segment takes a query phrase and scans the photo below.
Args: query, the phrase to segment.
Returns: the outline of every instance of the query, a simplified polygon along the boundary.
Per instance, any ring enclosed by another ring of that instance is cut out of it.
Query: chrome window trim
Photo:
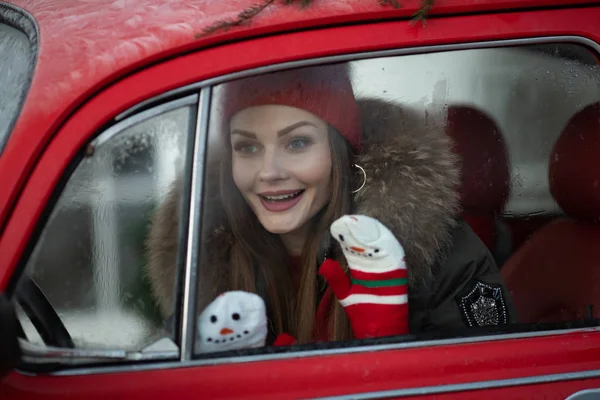
[[[579,373],[566,373],[543,375],[532,377],[482,381],[470,383],[452,384],[413,388],[361,393],[341,396],[324,397],[314,398],[317,400],[341,400],[350,399],[354,400],[379,399],[388,399],[401,397],[408,397],[437,394],[443,394],[476,390],[495,389],[518,386],[536,384],[543,384],[569,380],[586,379],[600,377],[600,370],[592,370]],[[575,399],[576,397],[569,396],[567,399]],[[599,393],[596,391],[588,391],[591,393]]]
[[[562,336],[575,333],[596,333],[600,331],[600,327],[592,327],[484,336],[476,336],[465,338],[434,340],[331,349],[304,351],[274,354],[262,354],[250,356],[193,360],[182,350],[181,361],[144,364],[75,368],[51,373],[55,376],[70,376],[182,368],[233,363],[241,363],[368,352],[451,345],[491,342],[501,340],[522,339],[553,336]],[[225,75],[178,88],[143,101],[118,115],[115,120],[127,118],[139,110],[169,98],[195,90],[209,89],[214,85],[230,80],[291,68],[328,63],[383,57],[429,53],[447,51],[492,48],[538,44],[571,43],[584,45],[600,54],[600,45],[592,40],[581,36],[547,36],[518,39],[426,46],[332,56],[277,64]],[[385,398],[402,395],[409,396],[470,390],[507,387],[525,384],[545,383],[559,381],[600,377],[600,370],[593,370],[560,374],[535,376],[493,381],[481,381],[463,384],[430,386],[418,388],[368,393],[339,398]],[[191,266],[198,263],[190,258],[191,251],[189,247],[186,262],[186,288],[188,296],[184,310],[184,320],[188,321],[188,325],[182,326],[186,335],[193,335],[193,325],[189,327],[190,315],[194,304],[190,300],[191,291],[196,289],[188,286],[192,277]],[[203,135],[202,140],[196,139],[195,146],[202,146],[203,152],[198,159],[204,160],[208,117],[201,122],[205,127],[196,133]],[[197,182],[203,176],[196,171],[192,183],[192,196],[201,194],[203,181]],[[196,245],[190,242],[192,235],[197,235],[190,228],[188,242],[198,250]],[[190,213],[190,226],[199,223],[198,216],[193,221]],[[191,346],[189,336],[186,340],[186,350]],[[198,166],[195,152],[194,167]],[[197,214],[199,210],[189,209]]]
[[[536,338],[550,336],[562,336],[575,333],[600,333],[600,325],[599,327],[570,329],[549,331],[507,334],[436,340],[428,340],[377,345],[367,345],[352,347],[344,347],[332,349],[321,349],[304,351],[231,357],[226,357],[210,359],[193,360],[186,362],[167,362],[136,366],[135,370],[148,370],[197,367],[226,364],[270,361],[286,359],[322,356],[333,356],[337,355],[418,348],[481,343],[507,340]],[[100,366],[54,372],[53,375],[80,375],[101,373],[124,372],[131,370],[131,366],[118,366],[104,367]]]
[[[206,86],[213,86],[231,80],[292,68],[297,68],[328,63],[350,61],[383,57],[431,53],[448,51],[492,48],[538,44],[571,43],[581,44],[591,48],[600,55],[600,44],[590,39],[580,36],[566,35],[562,36],[528,37],[530,38],[463,43],[443,45],[409,47],[398,49],[383,50],[314,58],[264,66],[207,79],[202,81],[171,90],[138,103],[115,117],[116,122],[121,120],[143,108],[148,107],[155,103],[174,96],[180,96],[189,91],[197,91]]]
[[[596,399],[600,398],[600,389],[588,389],[586,390],[582,390],[574,393],[567,397],[565,400],[580,400],[578,399],[585,400]]]
[[[91,141],[90,141],[89,145],[95,147],[101,145],[110,140],[116,135],[128,128],[145,120],[181,107],[193,105],[198,101],[198,94],[194,94],[157,105],[147,110],[145,110],[111,126]]]
[[[185,276],[183,294],[183,313],[181,323],[181,355],[180,360],[183,362],[192,360],[193,353],[195,325],[195,305],[196,301],[198,260],[200,244],[201,227],[201,205],[206,147],[210,106],[211,87],[205,87],[200,90],[198,105],[192,164],[191,191],[188,232],[187,250],[185,266]]]

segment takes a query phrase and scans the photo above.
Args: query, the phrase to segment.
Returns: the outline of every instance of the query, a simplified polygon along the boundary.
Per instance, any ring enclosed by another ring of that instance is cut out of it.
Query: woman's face
[[[235,114],[230,123],[232,154],[232,171],[235,184],[266,230],[276,234],[283,234],[293,232],[301,228],[327,204],[331,191],[330,186],[332,163],[326,123],[309,112],[296,108],[278,105],[266,105],[247,108]]]

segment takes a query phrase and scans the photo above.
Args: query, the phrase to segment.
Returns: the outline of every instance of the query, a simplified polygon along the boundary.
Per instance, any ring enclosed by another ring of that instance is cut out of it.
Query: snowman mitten
[[[258,295],[242,291],[229,291],[221,294],[206,307],[197,320],[197,329],[198,335],[195,346],[195,352],[204,353],[249,348],[261,347],[265,345],[267,334],[267,321],[265,304],[262,298]]]
[[[375,219],[361,215],[346,215],[335,221],[331,226],[330,231],[341,247],[349,267],[350,277],[348,277],[338,262],[328,258],[320,267],[319,274],[325,278],[334,294],[345,310],[351,323],[355,338],[360,339],[364,338],[408,334],[409,330],[407,270],[406,270],[404,249],[388,228]]]

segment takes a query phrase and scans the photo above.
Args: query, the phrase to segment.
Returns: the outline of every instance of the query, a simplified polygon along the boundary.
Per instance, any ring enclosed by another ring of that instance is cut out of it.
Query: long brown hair
[[[353,156],[351,148],[345,139],[333,128],[329,126],[328,133],[332,161],[331,190],[330,202],[312,219],[308,237],[301,255],[301,279],[297,294],[294,290],[290,272],[290,258],[279,236],[269,232],[262,226],[234,183],[232,174],[231,147],[227,144],[226,155],[221,163],[220,186],[220,196],[234,239],[230,253],[230,264],[224,278],[213,286],[213,294],[229,290],[242,290],[257,293],[265,299],[272,331],[276,335],[283,332],[293,334],[301,344],[313,340],[314,323],[317,305],[319,279],[317,275],[318,263],[317,256],[323,242],[324,235],[329,235],[329,227],[338,218],[353,211],[352,192],[356,180],[352,174]],[[332,340],[344,340],[353,338],[346,314],[337,301],[332,301],[333,306],[330,312],[328,337]],[[338,260],[344,264],[344,259]]]

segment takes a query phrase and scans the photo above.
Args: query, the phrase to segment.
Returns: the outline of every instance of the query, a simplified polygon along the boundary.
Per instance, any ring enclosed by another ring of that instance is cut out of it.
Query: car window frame
[[[200,90],[201,99],[206,94],[199,107],[198,139],[203,143],[200,147],[206,152],[207,145],[210,115],[210,93],[214,86],[233,80],[287,69],[331,63],[391,56],[401,56],[446,51],[497,48],[536,44],[574,43],[582,45],[600,57],[600,44],[586,38],[573,36],[558,36],[554,37],[516,39],[474,43],[431,46],[358,53],[303,60],[260,67],[226,75],[187,85],[159,95],[135,106],[119,115],[117,119],[123,119],[140,109],[144,109],[157,101],[192,90]],[[296,346],[265,352],[260,349],[244,351],[227,352],[223,354],[193,355],[193,342],[195,328],[192,320],[187,326],[186,334],[193,340],[182,341],[181,362],[187,361],[197,365],[251,361],[263,361],[291,357],[312,357],[318,355],[400,349],[418,347],[443,346],[453,344],[469,343],[559,335],[585,329],[591,332],[600,331],[600,325],[595,321],[568,329],[552,329],[552,324],[548,324],[550,329],[528,332],[481,335],[476,335],[466,338],[445,338],[397,343],[397,338],[389,340],[396,343],[381,344],[382,339],[354,341],[359,345],[350,347],[346,344],[333,345],[329,344]],[[185,321],[191,321],[196,313],[194,302],[197,287],[192,280],[192,276],[197,276],[199,263],[197,257],[200,252],[202,229],[200,205],[196,204],[190,211],[190,217],[196,214],[196,220],[191,222],[188,234],[188,261],[185,276],[186,291],[184,297]],[[202,199],[204,181],[193,179],[192,199]],[[204,162],[205,156],[197,153],[199,161]],[[193,171],[193,176],[198,177],[198,171]]]
[[[190,124],[186,139],[185,159],[183,171],[185,171],[184,188],[182,199],[184,206],[181,211],[181,216],[187,222],[181,225],[181,239],[187,242],[188,222],[192,220],[188,214],[190,207],[190,190],[194,160],[197,155],[197,139],[200,98],[198,93],[192,92],[187,95],[165,101],[131,115],[97,132],[80,150],[76,156],[71,158],[66,172],[61,175],[59,183],[55,186],[50,199],[45,205],[44,216],[38,220],[35,232],[31,235],[25,255],[21,260],[22,265],[21,270],[25,272],[27,263],[39,241],[50,216],[73,173],[77,169],[87,152],[98,146],[107,142],[140,123],[178,109],[191,106]],[[22,370],[27,372],[48,371],[48,364],[55,363],[67,368],[75,368],[92,364],[102,365],[111,362],[148,362],[177,360],[181,353],[181,341],[187,336],[181,334],[180,320],[184,317],[180,311],[175,316],[175,326],[180,328],[175,331],[175,343],[178,347],[177,351],[150,351],[144,348],[138,351],[129,351],[119,348],[100,349],[92,347],[62,348],[51,346],[40,346],[19,338],[23,349],[23,359]],[[178,249],[178,266],[186,262],[187,247],[183,243]],[[181,286],[178,273],[177,288]]]
[[[296,345],[281,349],[273,349],[266,352],[260,349],[250,349],[203,355],[195,355],[190,359],[182,358],[182,362],[188,361],[195,365],[235,362],[239,358],[255,361],[267,361],[271,359],[302,357],[310,357],[328,354],[351,353],[385,350],[393,350],[420,347],[434,347],[446,345],[549,336],[559,335],[584,330],[591,332],[600,332],[600,319],[594,319],[587,322],[574,323],[572,328],[555,329],[570,323],[526,324],[533,332],[523,331],[522,327],[519,332],[469,336],[465,338],[445,338],[411,341],[398,341],[399,337],[373,339],[353,340],[358,346],[350,346],[346,343],[335,343]],[[270,65],[242,71],[226,75],[189,85],[187,88],[204,90],[229,81],[289,69],[339,62],[343,62],[393,56],[401,56],[460,50],[485,49],[544,44],[568,43],[582,45],[596,57],[600,57],[600,43],[584,37],[566,35],[478,42],[393,49],[323,57]],[[156,99],[183,91],[187,87],[181,87],[172,92],[159,95]],[[198,260],[189,266],[193,269],[190,274],[197,275]],[[201,134],[204,140],[208,140],[208,125]],[[205,120],[210,120],[210,109],[200,117]],[[202,229],[197,234],[196,245],[202,238]],[[204,182],[193,181],[195,185],[203,186]],[[546,329],[535,330],[536,326],[546,326]],[[190,238],[195,234],[189,231]],[[405,339],[413,335],[404,335]],[[192,304],[189,310],[194,309]],[[397,343],[384,343],[389,341]],[[149,99],[147,105],[153,99]]]
[[[350,341],[357,344],[349,346],[345,343],[332,343],[290,346],[265,352],[262,348],[203,355],[193,355],[193,343],[195,335],[195,300],[197,286],[194,279],[198,274],[202,229],[202,204],[204,181],[204,166],[208,143],[211,96],[213,86],[233,80],[293,68],[390,56],[401,56],[446,51],[497,48],[536,44],[573,43],[582,45],[600,56],[600,44],[583,37],[565,36],[554,37],[502,40],[498,41],[418,47],[356,53],[295,61],[254,68],[186,85],[139,103],[117,116],[114,125],[99,133],[88,145],[104,142],[128,127],[142,120],[171,109],[167,105],[178,103],[187,98],[197,97],[197,117],[194,135],[190,172],[191,186],[184,192],[189,198],[188,223],[183,277],[177,277],[183,282],[183,294],[181,298],[179,332],[179,362],[199,366],[207,364],[217,364],[317,356],[424,347],[435,347],[447,345],[560,335],[584,329],[590,332],[600,331],[600,326],[597,322],[590,326],[580,326],[570,329],[554,329],[527,332],[481,335],[475,335],[464,338],[438,338],[412,341],[407,334],[402,341],[397,337]],[[135,355],[127,361],[156,361],[156,358]],[[83,368],[94,368],[84,364]]]

